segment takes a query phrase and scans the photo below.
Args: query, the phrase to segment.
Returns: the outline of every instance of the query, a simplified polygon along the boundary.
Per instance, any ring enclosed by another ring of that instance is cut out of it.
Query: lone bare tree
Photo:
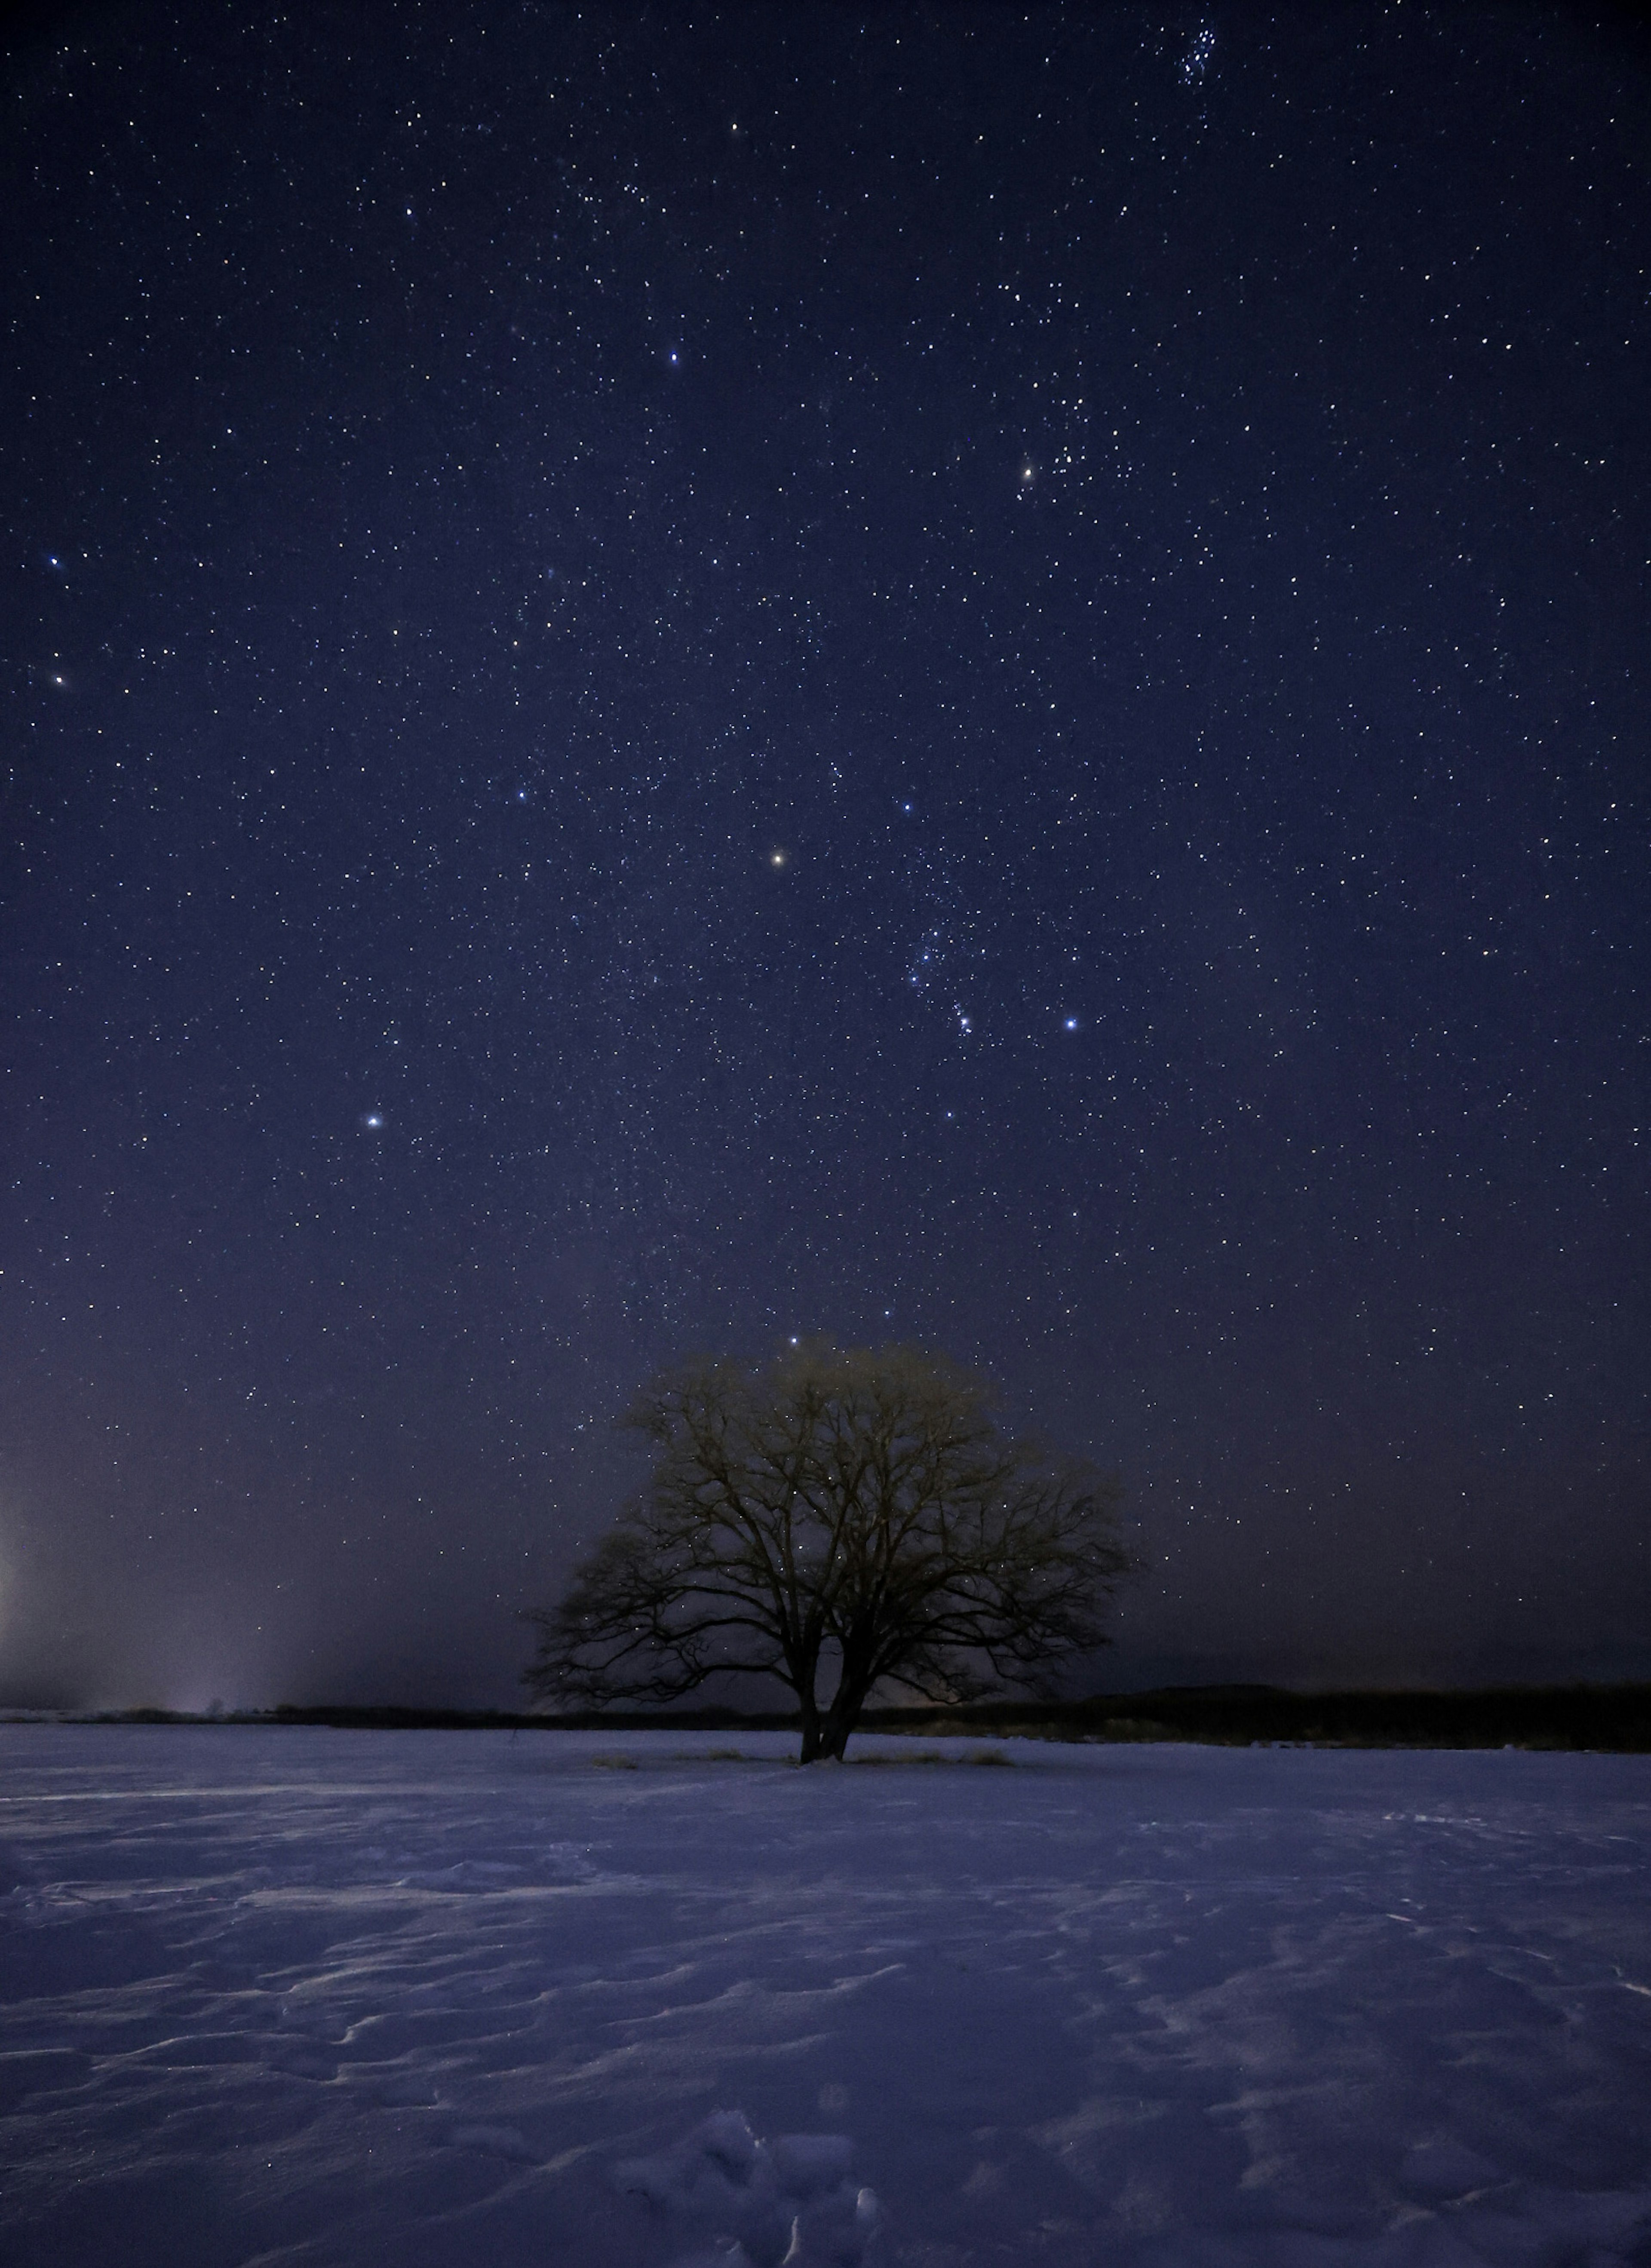
[[[623,1421],[654,1442],[656,1459],[647,1487],[575,1572],[559,1605],[531,1614],[540,1645],[523,1681],[540,1697],[584,1705],[676,1699],[719,1673],[746,1672],[780,1678],[796,1695],[802,1718],[801,1762],[840,1756],[872,1690],[884,1680],[932,1700],[958,1702],[1009,1686],[1050,1693],[1066,1664],[1107,1642],[1104,1615],[1120,1582],[1139,1565],[1118,1530],[1117,1482],[1000,1430],[982,1383],[940,1359],[910,1348],[847,1351],[813,1344],[754,1368],[712,1361],[660,1376]],[[836,1659],[836,1690],[822,1707],[817,1688]]]

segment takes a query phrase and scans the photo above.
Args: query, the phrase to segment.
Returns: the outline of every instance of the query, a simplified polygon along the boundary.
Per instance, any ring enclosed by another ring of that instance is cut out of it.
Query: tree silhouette
[[[908,1347],[848,1351],[812,1344],[753,1368],[714,1360],[660,1375],[622,1421],[655,1443],[656,1461],[645,1490],[575,1572],[559,1605],[531,1613],[540,1645],[523,1682],[542,1698],[583,1705],[677,1699],[721,1672],[777,1676],[795,1692],[802,1717],[801,1762],[840,1756],[873,1689],[887,1681],[933,1701],[962,1702],[1007,1686],[1051,1693],[1069,1663],[1108,1641],[1103,1616],[1121,1581],[1139,1565],[1118,1531],[1117,1481],[1000,1430],[982,1383],[940,1358]],[[822,1707],[817,1689],[836,1659],[835,1690]]]

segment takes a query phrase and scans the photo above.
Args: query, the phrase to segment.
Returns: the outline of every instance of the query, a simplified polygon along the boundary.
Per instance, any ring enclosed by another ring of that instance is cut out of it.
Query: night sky
[[[1538,10],[602,10],[483,4],[45,10],[14,34],[4,70],[0,581],[6,784],[0,809],[0,1700],[203,1706],[345,1698],[512,1704],[537,1605],[638,1477],[610,1418],[674,1354],[910,1338],[991,1371],[1013,1418],[1120,1471],[1153,1573],[1129,1596],[1104,1682],[1651,1676],[1651,1256],[1647,1186],[1651,50],[1628,18]]]

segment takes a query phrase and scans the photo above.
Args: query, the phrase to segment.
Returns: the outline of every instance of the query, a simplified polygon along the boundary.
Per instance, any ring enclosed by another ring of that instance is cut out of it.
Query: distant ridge
[[[910,1706],[869,1710],[861,1720],[862,1730],[929,1735],[1011,1733],[1052,1741],[1134,1742],[1175,1741],[1233,1745],[1284,1742],[1317,1747],[1496,1748],[1651,1752],[1651,1683],[1391,1690],[1352,1690],[1301,1693],[1258,1683],[1178,1687],[1060,1702],[997,1701],[959,1707]],[[154,1709],[51,1713],[55,1722],[314,1726],[340,1729],[789,1731],[799,1723],[795,1713],[716,1708],[549,1713],[394,1706],[315,1705],[204,1716]],[[33,1721],[44,1712],[0,1712],[9,1721]]]

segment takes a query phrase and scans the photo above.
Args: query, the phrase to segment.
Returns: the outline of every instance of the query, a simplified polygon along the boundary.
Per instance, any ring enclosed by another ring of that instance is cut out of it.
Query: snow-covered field
[[[795,1771],[779,1736],[498,1734],[35,1726],[0,1727],[0,2250],[9,2268],[208,2268],[250,2262],[422,2268],[731,2259],[942,2267],[988,2262],[1317,2268],[1604,2268],[1651,2257],[1651,1757],[996,1745],[1013,1770],[969,1767],[969,1742],[859,1742],[860,1764]]]

